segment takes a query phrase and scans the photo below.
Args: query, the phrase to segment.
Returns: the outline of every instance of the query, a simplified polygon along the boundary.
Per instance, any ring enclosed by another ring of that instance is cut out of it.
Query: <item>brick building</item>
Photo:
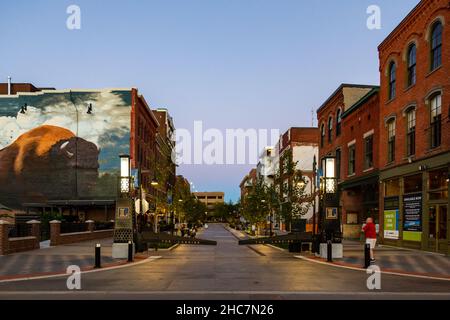
[[[374,119],[367,119],[368,115],[366,110],[367,104],[367,100],[371,100],[373,109],[373,93],[377,86],[353,84],[341,84],[323,104],[317,109],[317,114],[319,129],[318,135],[319,139],[319,152],[318,161],[319,167],[324,156],[332,156],[336,157],[336,176],[340,184],[348,179],[353,178],[358,181],[363,172],[362,167],[362,162],[357,159],[363,159],[363,147],[356,148],[356,143],[362,145],[365,134],[375,128],[367,128],[371,123],[375,127]],[[360,188],[360,183],[364,183],[364,179],[355,185],[349,184],[346,185],[350,190],[344,192],[344,197],[342,197],[342,191],[338,189],[339,197],[339,211],[344,237],[356,237],[356,230],[361,228],[356,225],[361,222],[362,216],[362,199],[356,199],[360,193],[360,189],[355,192],[354,188]],[[352,153],[353,170],[349,174],[349,151],[353,152]],[[347,200],[348,210],[344,209],[343,199]],[[347,114],[347,120],[350,125],[344,124],[344,114]],[[376,121],[377,114],[370,114]],[[358,120],[361,115],[363,127]],[[351,214],[346,216],[347,211]]]
[[[379,185],[379,176],[378,167],[379,151],[378,147],[379,137],[379,88],[375,87],[353,105],[343,112],[341,117],[342,127],[341,161],[338,170],[340,173],[340,181],[339,185],[342,215],[342,225],[344,237],[356,239],[360,237],[361,226],[368,216],[374,218],[375,223],[379,223],[378,195]]]
[[[314,190],[314,183],[312,183],[314,177],[313,166],[314,159],[318,157],[318,148],[319,132],[317,128],[306,128],[294,127],[289,129],[281,136],[277,145],[279,154],[279,167],[276,169],[279,174],[277,178],[276,184],[282,199],[282,208],[290,205],[289,199],[291,198],[290,190],[292,190],[293,176],[286,172],[285,167],[286,162],[290,161],[296,164],[295,171],[300,172],[306,184],[305,191],[308,194],[313,194]],[[311,207],[303,218],[309,220],[312,218],[315,209]],[[281,230],[290,229],[282,218],[279,222]],[[290,210],[288,207],[286,210]]]
[[[0,123],[4,124],[0,130],[0,204],[12,209],[38,215],[46,213],[62,214],[67,221],[76,220],[108,221],[114,218],[120,168],[119,154],[130,154],[132,171],[145,191],[147,200],[150,204],[156,202],[152,196],[155,192],[151,182],[155,171],[157,147],[156,143],[159,121],[151,111],[143,96],[139,95],[136,88],[112,89],[57,90],[50,88],[40,88],[28,83],[0,83]],[[17,155],[18,145],[22,150],[22,158]]]
[[[450,5],[449,0],[422,0],[378,47],[380,66],[380,120],[379,124],[380,136],[379,162],[381,183],[380,196],[380,207],[383,211],[381,218],[384,231],[381,235],[385,243],[419,249],[450,253],[449,236],[450,224],[449,205],[450,123],[449,119],[450,105]]]
[[[175,129],[172,117],[170,115],[167,109],[161,108],[152,111],[159,123],[158,132],[156,136],[156,158],[155,162],[156,170],[156,176],[154,177],[158,184],[155,188],[156,192],[157,206],[156,210],[158,215],[163,215],[167,222],[170,214],[168,205],[173,204],[173,193],[176,181],[176,165],[174,162],[173,154],[175,146],[174,133]]]
[[[143,188],[146,199],[150,205],[151,211],[154,211],[155,197],[158,190],[151,183],[156,173],[155,161],[156,157],[156,138],[159,126],[159,122],[151,110],[143,96],[138,94],[138,89],[131,89],[131,121],[130,144],[130,156],[131,168],[136,170],[138,181]]]

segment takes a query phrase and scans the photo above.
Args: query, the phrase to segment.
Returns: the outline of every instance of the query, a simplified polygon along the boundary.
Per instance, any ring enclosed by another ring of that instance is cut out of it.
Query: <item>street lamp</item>
[[[130,191],[130,174],[131,176],[130,167],[130,156],[125,154],[119,156],[120,158],[120,190],[122,194],[129,193]]]
[[[320,186],[321,201],[320,203],[321,207],[319,220],[321,232],[325,235],[327,240],[331,240],[340,231],[339,202],[337,191],[336,162],[336,158],[332,156],[325,156],[321,162],[321,168],[322,172]]]
[[[336,193],[336,161],[335,157],[329,156],[327,156],[322,159],[322,165],[323,175],[322,179],[323,183],[321,185],[321,191],[326,194],[332,194]]]

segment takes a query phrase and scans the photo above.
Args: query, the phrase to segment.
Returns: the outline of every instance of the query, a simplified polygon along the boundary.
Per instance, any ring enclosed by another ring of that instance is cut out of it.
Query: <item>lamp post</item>
[[[130,156],[125,154],[119,156],[120,158],[120,191],[122,195],[127,194],[129,195],[130,191],[130,178],[131,174],[130,163]]]
[[[319,226],[322,233],[325,233],[327,241],[331,239],[335,233],[340,231],[339,203],[337,192],[336,163],[336,158],[332,156],[325,156],[321,162],[321,166],[322,174],[320,180],[320,187],[321,209],[319,210],[321,217],[319,217]]]

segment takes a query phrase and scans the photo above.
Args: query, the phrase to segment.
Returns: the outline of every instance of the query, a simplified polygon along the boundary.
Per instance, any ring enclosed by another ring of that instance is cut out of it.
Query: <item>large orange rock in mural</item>
[[[89,197],[90,192],[95,186],[98,176],[98,149],[96,145],[79,137],[69,130],[56,126],[44,125],[35,128],[21,135],[10,145],[0,151],[0,203],[13,207],[17,207],[26,202],[45,202],[49,200],[63,200]]]

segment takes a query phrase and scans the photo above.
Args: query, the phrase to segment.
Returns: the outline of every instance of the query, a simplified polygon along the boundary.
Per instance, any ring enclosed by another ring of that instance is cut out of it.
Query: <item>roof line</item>
[[[361,88],[372,88],[376,86],[374,85],[357,84],[343,83],[329,96],[329,97],[317,110],[316,112],[318,113],[321,109],[323,109],[328,102],[341,90],[346,87]]]
[[[379,92],[380,91],[380,87],[375,87],[355,103],[342,113],[341,118],[344,118],[356,110],[364,103],[375,94]]]

